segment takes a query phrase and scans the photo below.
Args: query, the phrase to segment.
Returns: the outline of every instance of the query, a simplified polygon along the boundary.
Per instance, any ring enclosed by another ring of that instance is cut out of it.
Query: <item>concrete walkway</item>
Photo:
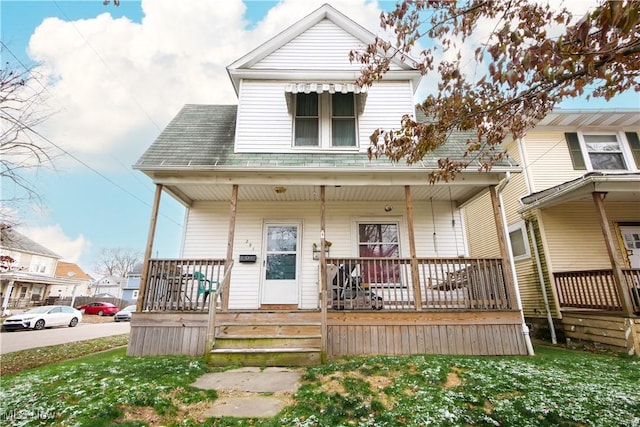
[[[224,417],[253,418],[272,417],[278,414],[291,400],[291,396],[299,388],[302,371],[292,369],[271,367],[263,369],[255,367],[246,367],[223,372],[205,374],[191,385],[198,388],[208,390],[213,389],[217,391],[219,396],[210,409],[202,415],[206,417]]]

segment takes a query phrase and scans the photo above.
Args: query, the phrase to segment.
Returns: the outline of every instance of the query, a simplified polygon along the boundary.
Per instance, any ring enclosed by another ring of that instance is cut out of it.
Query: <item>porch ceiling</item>
[[[248,201],[319,201],[320,195],[320,185],[238,185],[238,199]],[[403,184],[393,186],[326,186],[326,201],[401,201],[405,199],[405,190]],[[413,200],[440,200],[455,201],[459,206],[489,187],[487,183],[483,185],[465,186],[461,185],[455,186],[433,185],[411,186],[411,195]],[[232,191],[232,185],[183,184],[185,185],[167,185],[164,189],[188,205],[195,201],[225,201],[230,199]]]

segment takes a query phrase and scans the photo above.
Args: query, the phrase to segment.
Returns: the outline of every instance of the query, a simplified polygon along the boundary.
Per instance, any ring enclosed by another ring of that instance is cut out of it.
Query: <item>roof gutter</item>
[[[511,178],[511,173],[507,171],[505,179],[496,187],[496,191],[499,201],[499,208],[503,225],[504,238],[507,248],[508,261],[511,268],[512,278],[514,286],[517,308],[520,314],[522,332],[529,357],[535,355],[530,336],[530,331],[525,321],[517,276],[514,262],[511,242],[509,237],[507,220],[504,205],[502,193],[509,182]]]
[[[522,214],[548,204],[565,196],[581,188],[585,188],[589,185],[594,186],[593,191],[597,191],[595,186],[602,183],[629,182],[630,180],[640,182],[640,175],[633,175],[634,179],[628,174],[623,175],[585,175],[565,185],[561,184],[554,189],[546,190],[536,195],[530,195],[520,199],[523,206],[518,212]]]

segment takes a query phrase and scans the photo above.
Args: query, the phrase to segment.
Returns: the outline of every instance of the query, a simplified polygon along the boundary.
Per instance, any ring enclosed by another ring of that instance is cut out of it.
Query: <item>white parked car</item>
[[[78,323],[82,321],[82,313],[72,307],[57,305],[48,305],[34,308],[19,314],[13,315],[5,319],[2,325],[2,331],[11,331],[23,329],[29,329],[40,330],[46,327],[63,326],[75,327]]]
[[[116,313],[114,317],[115,322],[126,321],[131,321],[132,313],[136,311],[136,305],[129,305],[124,308]]]

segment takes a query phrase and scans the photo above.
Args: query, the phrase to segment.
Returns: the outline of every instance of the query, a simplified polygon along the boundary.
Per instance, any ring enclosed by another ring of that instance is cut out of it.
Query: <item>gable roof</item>
[[[235,61],[226,68],[231,78],[234,88],[238,94],[239,83],[243,75],[242,71],[249,69],[294,39],[324,20],[328,20],[366,46],[375,41],[376,35],[360,25],[328,4],[325,4],[250,52]],[[392,63],[401,70],[412,72],[411,80],[416,88],[422,74],[417,70],[416,61],[404,54],[406,59],[402,61],[397,57],[392,58]],[[386,77],[389,78],[394,74],[392,69]],[[266,71],[259,70],[262,74]]]
[[[346,153],[321,152],[303,153],[299,152],[285,153],[234,153],[235,128],[237,107],[230,105],[185,105],[133,167],[143,171],[172,170],[205,171],[219,170],[270,171],[276,170],[323,171],[361,171],[366,169],[399,171],[406,170],[436,170],[438,159],[448,157],[454,160],[462,160],[467,147],[466,140],[475,137],[475,132],[460,132],[452,133],[444,146],[440,147],[421,161],[410,166],[403,162],[394,163],[385,157],[369,159],[367,154],[362,152]],[[495,165],[495,169],[514,166],[506,160]],[[421,115],[417,120],[424,121],[425,117]],[[475,169],[472,165],[469,169],[475,173]]]
[[[54,275],[57,277],[74,279],[75,280],[91,280],[90,276],[85,273],[78,265],[74,263],[68,262],[58,261]],[[74,273],[71,276],[70,273]]]
[[[45,256],[57,259],[61,258],[59,255],[22,234],[17,231],[12,227],[6,227],[2,226],[0,241],[3,249],[11,250],[13,251]]]

